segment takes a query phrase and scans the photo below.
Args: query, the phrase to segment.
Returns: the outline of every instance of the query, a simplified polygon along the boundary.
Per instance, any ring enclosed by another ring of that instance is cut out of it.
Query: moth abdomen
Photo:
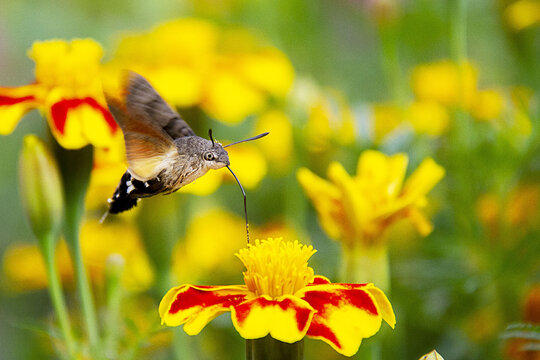
[[[148,181],[140,181],[132,177],[128,170],[123,175],[112,197],[108,200],[109,204],[109,213],[116,214],[130,209],[137,205],[139,198],[152,196],[156,194],[164,191],[163,184],[159,181],[159,177]]]

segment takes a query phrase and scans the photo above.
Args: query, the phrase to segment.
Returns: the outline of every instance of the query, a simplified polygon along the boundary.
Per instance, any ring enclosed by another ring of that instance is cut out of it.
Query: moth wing
[[[169,106],[144,77],[132,71],[126,73],[124,87],[126,94],[126,108],[128,113],[133,116],[155,124],[161,128],[173,139],[188,136],[196,135],[189,125],[182,119],[180,115]]]
[[[128,110],[125,104],[118,100],[110,97],[106,97],[107,103],[110,111],[117,122],[123,131],[126,149],[126,154],[129,166],[129,170],[133,177],[141,181],[146,181],[154,178],[163,170],[170,166],[168,160],[177,152],[176,147],[171,137],[161,128],[147,119],[132,113]]]

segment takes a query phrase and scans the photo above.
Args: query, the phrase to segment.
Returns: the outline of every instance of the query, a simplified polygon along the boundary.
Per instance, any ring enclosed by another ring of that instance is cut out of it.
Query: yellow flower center
[[[308,246],[295,242],[284,241],[280,238],[274,239],[270,238],[266,240],[256,240],[255,244],[240,250],[236,255],[244,264],[247,270],[243,273],[245,283],[250,291],[254,293],[258,296],[263,295],[268,295],[273,298],[288,294],[293,294],[300,289],[304,287],[313,280],[314,272],[312,268],[307,265],[307,261],[316,251],[312,246]]]

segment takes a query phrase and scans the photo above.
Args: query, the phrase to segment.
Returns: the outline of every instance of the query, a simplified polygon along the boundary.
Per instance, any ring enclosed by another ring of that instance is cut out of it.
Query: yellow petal
[[[231,316],[234,326],[241,336],[247,339],[252,339],[261,338],[269,334],[275,339],[283,342],[292,343],[299,341],[304,337],[308,329],[315,311],[308,303],[294,296],[286,295],[277,299],[272,299],[268,296],[262,296],[231,307]]]
[[[300,168],[297,173],[297,178],[305,193],[309,197],[317,211],[319,220],[323,228],[329,237],[336,240],[341,238],[344,230],[341,224],[344,219],[344,212],[340,206],[340,194],[338,189],[331,183],[319,177],[306,168]]]
[[[343,206],[346,217],[340,220],[342,225],[346,224],[349,229],[345,229],[346,235],[344,236],[355,238],[360,234],[362,229],[365,225],[367,220],[370,215],[369,212],[370,208],[366,198],[362,196],[355,181],[346,171],[340,163],[334,162],[330,164],[328,171],[328,178],[334,183],[341,193],[340,200]]]
[[[418,208],[412,207],[407,210],[406,216],[410,220],[417,230],[422,236],[426,236],[430,234],[433,230],[433,226],[431,223]]]
[[[436,163],[433,159],[427,157],[407,180],[404,186],[402,198],[404,202],[412,202],[427,194],[443,177],[445,173],[444,168]]]
[[[9,134],[13,131],[21,118],[25,113],[37,107],[39,102],[36,98],[36,86],[28,85],[29,86],[24,86],[12,88],[0,87],[0,134],[4,135]]]

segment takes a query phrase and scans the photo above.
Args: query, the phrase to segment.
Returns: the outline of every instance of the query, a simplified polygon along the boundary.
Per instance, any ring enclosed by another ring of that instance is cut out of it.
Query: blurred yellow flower
[[[55,40],[34,43],[29,53],[29,57],[35,62],[35,83],[17,88],[0,88],[0,114],[3,119],[0,129],[0,133],[4,134],[11,133],[22,115],[29,110],[36,108],[44,112],[48,120],[51,131],[61,146],[71,149],[80,148],[88,144],[100,147],[108,146],[118,131],[118,126],[109,112],[105,103],[101,85],[100,60],[103,54],[101,46],[92,39],[75,39],[70,42]]]
[[[205,100],[203,100],[202,106],[209,114],[215,118],[231,124],[236,124],[244,120],[248,115],[257,113],[263,109],[266,100],[264,94],[256,88],[247,83],[232,71],[222,69],[212,74],[211,78],[207,86],[207,91]]]
[[[282,236],[291,239],[306,238],[307,235],[298,233],[296,230],[289,226],[282,220],[278,219],[264,224],[260,227],[255,227],[249,231],[252,235],[252,238],[259,239]],[[311,242],[308,240],[304,243],[308,244]]]
[[[262,151],[268,162],[269,167],[279,173],[285,173],[290,167],[293,156],[294,147],[293,140],[293,130],[291,120],[282,110],[272,109],[260,115],[257,120],[256,127],[256,133],[270,132],[272,137],[258,140],[257,145]]]
[[[438,103],[425,101],[415,101],[408,107],[408,116],[411,124],[417,133],[430,135],[433,136],[439,136],[443,134],[448,130],[450,117],[446,108]]]
[[[245,220],[239,216],[221,209],[213,208],[197,216],[189,223],[184,240],[176,244],[172,256],[173,261],[172,270],[178,281],[200,281],[212,274],[220,273],[223,277],[232,276],[240,270],[232,263],[223,261],[224,257],[231,256],[240,248],[246,245]]]
[[[43,289],[48,286],[44,260],[39,248],[36,244],[12,243],[5,251],[3,258],[3,275],[6,281],[7,287],[11,290],[21,292]],[[55,262],[59,275],[64,283],[71,282],[73,278],[73,273],[70,259],[67,248],[64,242],[60,242],[57,247]]]
[[[488,230],[491,236],[498,236],[502,227],[511,227],[516,235],[526,231],[535,224],[538,216],[538,206],[540,199],[540,186],[535,184],[529,184],[516,187],[505,196],[501,197],[493,193],[488,193],[480,197],[476,204],[476,211],[477,215],[481,221]]]
[[[402,123],[403,119],[403,111],[398,105],[392,104],[380,103],[372,105],[373,127],[373,133],[375,142],[380,142],[386,135],[390,133],[394,130]]]
[[[258,186],[267,173],[267,163],[262,153],[255,144],[238,144],[227,149],[232,168],[244,187],[248,189],[253,189]],[[235,181],[231,174],[225,170],[219,171],[223,174],[224,178],[231,182],[235,182]],[[267,139],[262,139],[260,141],[264,141]]]
[[[178,281],[190,280],[199,282],[213,277],[214,281],[217,273],[224,278],[233,279],[241,268],[235,264],[223,261],[223,256],[232,255],[246,245],[245,218],[220,208],[211,208],[195,216],[188,226],[185,237],[176,244],[172,256],[172,264],[173,273]],[[250,235],[252,239],[272,237],[279,235],[286,235],[290,238],[298,238],[298,233],[280,221],[274,221],[261,227],[250,225]]]
[[[113,222],[105,224],[101,224],[95,220],[90,220],[83,223],[81,230],[80,241],[85,265],[88,267],[90,276],[95,282],[100,283],[103,281],[106,261],[111,254],[119,254],[126,260],[125,267],[122,278],[123,285],[129,290],[134,291],[140,291],[148,289],[151,285],[154,279],[154,274],[143,246],[138,232],[135,226],[127,222]]]
[[[432,230],[432,226],[420,210],[427,205],[426,194],[444,177],[444,169],[429,158],[424,160],[410,177],[404,182],[408,159],[404,153],[388,156],[377,151],[367,150],[362,153],[358,161],[356,176],[352,177],[346,172],[342,165],[336,162],[331,163],[328,169],[329,182],[319,177],[306,168],[299,169],[297,176],[302,187],[317,211],[320,224],[330,238],[342,241],[347,247],[354,247],[358,244],[372,246],[383,242],[385,230],[396,221],[405,218],[412,222],[422,235],[428,235]]]
[[[341,145],[350,145],[356,140],[356,132],[352,110],[342,95],[335,91],[328,94],[319,93],[310,105],[308,120],[305,130],[305,134],[308,148],[312,153],[323,153],[328,151],[334,143]]]
[[[209,195],[213,193],[219,188],[223,181],[224,176],[226,176],[225,172],[229,171],[225,169],[218,169],[220,170],[212,171],[208,172],[205,176],[200,177],[191,183],[183,187],[177,192],[182,193],[187,193],[196,195],[201,196],[205,196]]]
[[[100,224],[96,221],[88,221],[82,224],[80,239],[84,262],[89,271],[89,275],[94,283],[103,285],[106,262],[108,257],[113,254],[120,254],[126,261],[122,278],[122,282],[125,288],[131,291],[140,291],[145,290],[153,283],[153,271],[144,250],[138,233],[135,227],[127,223],[120,222]],[[47,285],[45,267],[37,245],[28,245],[14,244],[6,250],[3,262],[4,273],[8,283],[16,290],[23,291],[43,288]],[[56,251],[56,262],[59,273],[64,283],[72,281],[73,271],[70,255],[64,242],[60,242]]]
[[[510,28],[516,31],[520,31],[529,27],[538,26],[540,23],[540,1],[536,0],[518,0],[508,5],[504,11],[504,17]]]
[[[472,106],[471,113],[479,120],[492,120],[500,117],[504,109],[504,99],[502,94],[498,91],[493,89],[487,90],[482,90],[477,93],[476,98]]]
[[[239,123],[249,116],[261,112],[265,107],[270,97],[283,98],[291,88],[294,77],[294,71],[288,58],[276,48],[266,45],[263,41],[244,29],[225,29],[207,20],[192,18],[186,18],[169,21],[158,26],[150,32],[124,35],[121,39],[114,57],[107,65],[107,72],[114,73],[125,67],[145,75],[167,102],[180,107],[199,106],[211,116],[221,121],[231,124]],[[106,84],[107,90],[114,93],[119,85],[111,82]]]
[[[477,70],[472,64],[467,62],[460,65],[447,60],[436,62],[417,66],[413,71],[412,78],[412,88],[418,100],[436,102],[446,106],[460,106],[466,109],[470,108],[476,96],[478,76]]]

